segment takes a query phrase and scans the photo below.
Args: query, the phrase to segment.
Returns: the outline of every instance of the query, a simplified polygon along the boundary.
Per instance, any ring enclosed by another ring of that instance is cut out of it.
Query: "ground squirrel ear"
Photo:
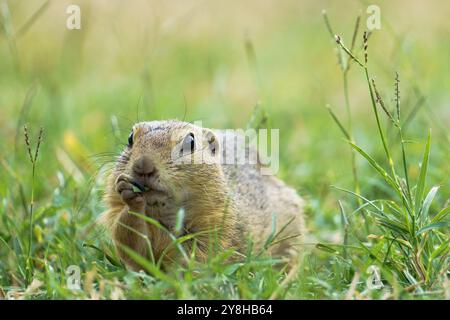
[[[203,134],[208,144],[208,147],[212,155],[215,156],[219,151],[219,142],[216,136],[212,131],[207,129],[203,129]]]

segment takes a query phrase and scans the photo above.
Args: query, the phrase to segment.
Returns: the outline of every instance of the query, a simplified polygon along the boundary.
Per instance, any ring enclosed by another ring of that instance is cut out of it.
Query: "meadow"
[[[75,1],[81,8],[81,30],[68,30],[66,25],[68,1],[34,0],[0,0],[0,298],[19,299],[449,299],[450,129],[449,3],[438,1],[376,1],[381,11],[381,28],[366,33],[366,1],[165,1]],[[201,120],[207,128],[280,128],[280,169],[278,175],[307,200],[306,218],[309,237],[299,245],[303,252],[302,261],[292,269],[274,268],[274,259],[249,253],[241,262],[224,263],[230,252],[214,255],[206,265],[190,261],[189,265],[164,272],[147,260],[147,272],[132,272],[123,266],[113,248],[110,237],[96,221],[105,208],[102,199],[106,172],[125,145],[132,125],[137,121],[174,118],[190,121]]]

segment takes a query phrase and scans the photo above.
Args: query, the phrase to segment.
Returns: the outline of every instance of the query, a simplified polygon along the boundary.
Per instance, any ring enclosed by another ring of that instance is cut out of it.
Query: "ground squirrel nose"
[[[154,174],[156,170],[155,171],[155,166],[152,160],[146,156],[142,156],[135,161],[132,168],[134,173],[139,176],[149,176]]]

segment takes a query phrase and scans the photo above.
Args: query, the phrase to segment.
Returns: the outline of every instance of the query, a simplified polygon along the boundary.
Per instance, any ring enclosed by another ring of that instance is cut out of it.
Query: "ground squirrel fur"
[[[202,262],[208,257],[208,245],[212,242],[211,231],[217,232],[215,244],[220,249],[235,248],[237,252],[245,254],[250,237],[255,251],[261,249],[276,227],[277,239],[269,250],[270,254],[288,256],[296,251],[304,236],[303,200],[296,192],[274,176],[260,174],[260,164],[223,164],[218,159],[228,151],[222,144],[226,135],[220,131],[203,128],[189,123],[173,120],[136,123],[130,135],[127,146],[118,158],[107,179],[105,197],[106,211],[100,219],[110,232],[122,261],[132,269],[138,270],[142,267],[124,251],[124,245],[144,257],[163,260],[163,266],[176,260],[179,250],[175,247],[168,246],[172,241],[168,233],[129,212],[135,212],[152,218],[170,231],[173,231],[180,208],[184,209],[183,235],[197,233],[196,238],[182,243],[188,253],[195,246],[195,257]],[[178,153],[181,159],[188,157],[191,161],[202,154],[203,162],[182,163],[175,161],[173,155]],[[136,192],[136,186],[141,188],[143,192]]]

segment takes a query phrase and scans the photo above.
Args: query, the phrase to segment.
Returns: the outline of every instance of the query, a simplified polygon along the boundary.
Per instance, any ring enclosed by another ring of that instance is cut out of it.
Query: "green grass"
[[[450,45],[445,39],[446,12],[426,5],[421,16],[404,4],[382,3],[382,29],[369,35],[367,62],[363,50],[364,14],[355,23],[353,19],[365,6],[355,1],[344,10],[339,5],[311,4],[299,7],[288,1],[274,9],[251,1],[248,8],[239,4],[222,7],[217,4],[203,5],[209,17],[197,16],[189,8],[196,3],[187,1],[185,7],[158,6],[158,20],[144,4],[106,9],[83,1],[81,10],[87,19],[80,32],[64,30],[64,6],[55,3],[30,5],[0,0],[0,210],[0,297],[47,299],[97,298],[160,299],[193,298],[220,299],[448,299],[449,241],[450,141],[448,105],[450,88],[447,80],[450,69],[446,62]],[[186,266],[162,272],[156,262],[141,261],[148,273],[128,272],[120,262],[107,233],[95,223],[104,208],[101,201],[105,172],[125,143],[129,129],[136,120],[169,119],[203,120],[206,126],[222,128],[257,127],[280,128],[280,176],[308,200],[306,215],[309,236],[303,245],[303,261],[290,270],[272,267],[276,261],[254,252],[234,264],[225,263],[231,252],[213,254],[207,264],[199,264],[189,257]],[[69,266],[79,266],[82,290],[70,290],[67,286]],[[379,268],[384,288],[369,290],[367,285],[371,265]],[[325,7],[329,17],[325,25],[320,11]],[[406,9],[414,25],[404,18]],[[23,127],[27,125],[27,141],[24,137]],[[165,19],[174,18],[172,28]],[[257,17],[267,18],[262,26]],[[339,44],[334,39],[334,34],[340,34]],[[90,18],[101,14],[101,21]],[[38,128],[45,128],[41,139]]]

